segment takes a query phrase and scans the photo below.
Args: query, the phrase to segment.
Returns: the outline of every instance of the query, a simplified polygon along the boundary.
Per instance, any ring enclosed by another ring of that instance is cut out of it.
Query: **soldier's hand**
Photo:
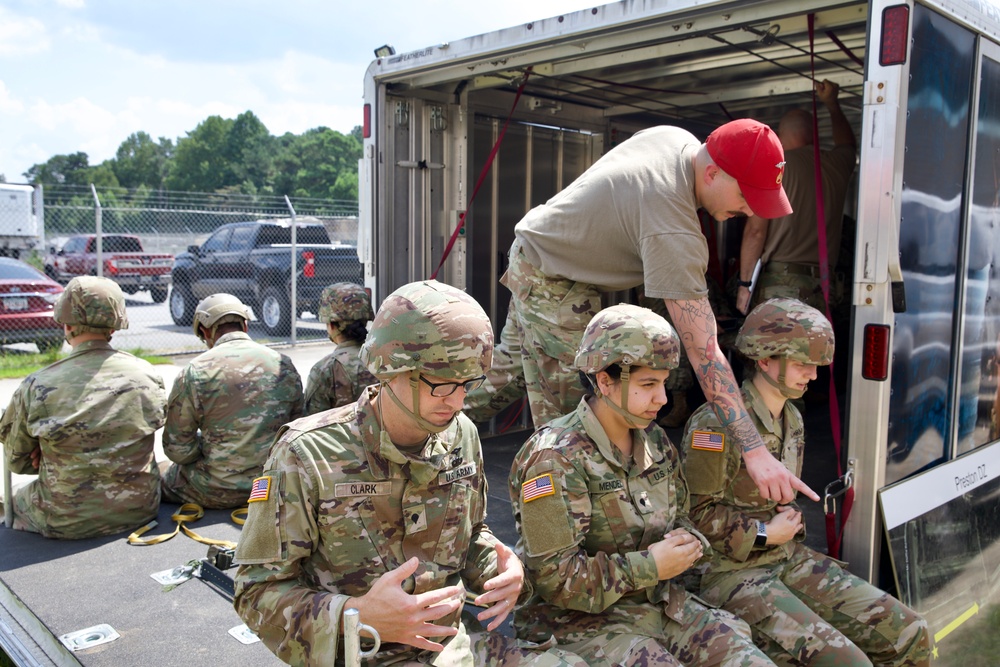
[[[795,499],[795,492],[799,491],[816,502],[820,497],[809,487],[797,477],[791,473],[762,445],[743,453],[743,458],[748,472],[764,498],[783,504],[787,504]]]
[[[457,634],[457,627],[436,625],[432,622],[455,612],[462,604],[464,592],[462,586],[451,586],[415,595],[407,594],[401,587],[402,583],[418,569],[419,561],[415,556],[399,567],[379,577],[368,592],[361,597],[352,598],[344,608],[357,608],[362,622],[375,628],[378,632],[383,643],[400,643],[431,651],[443,651],[442,644],[432,641],[427,637],[449,637]]]
[[[839,86],[838,84],[828,80],[815,83],[815,88],[817,97],[823,104],[828,105],[837,101],[839,91]]]
[[[769,545],[782,545],[793,539],[797,533],[801,531],[803,527],[802,516],[801,512],[789,506],[777,506],[778,513],[767,522],[766,521],[768,542]]]
[[[689,569],[703,555],[703,548],[700,540],[682,527],[671,531],[660,541],[650,545],[649,550],[657,566],[657,576],[660,581],[671,579]]]
[[[40,446],[36,446],[30,453],[30,457],[32,466],[36,470],[40,468],[41,457],[41,453]]]
[[[498,627],[513,609],[521,592],[523,581],[523,566],[513,550],[499,542],[494,546],[497,555],[498,575],[485,582],[484,587],[487,592],[475,598],[475,604],[488,608],[477,615],[477,619],[483,623],[488,619],[493,619],[486,627],[487,631],[491,631]]]

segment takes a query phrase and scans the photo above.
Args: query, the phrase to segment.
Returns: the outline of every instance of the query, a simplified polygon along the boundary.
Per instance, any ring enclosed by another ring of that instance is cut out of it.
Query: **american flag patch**
[[[555,492],[551,474],[545,474],[527,481],[522,484],[522,502],[528,502],[543,497],[553,495]]]
[[[251,491],[248,502],[267,501],[269,498],[269,494],[271,478],[270,476],[256,478],[253,482],[251,487]]]
[[[694,431],[692,435],[691,448],[700,450],[720,452],[724,451],[725,435],[719,433],[707,431]]]

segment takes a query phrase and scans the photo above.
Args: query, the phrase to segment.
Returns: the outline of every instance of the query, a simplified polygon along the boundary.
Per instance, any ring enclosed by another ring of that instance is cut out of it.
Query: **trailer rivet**
[[[869,284],[869,285],[866,286],[867,291],[871,292],[873,290],[873,286]]]
[[[866,305],[872,305],[872,300],[869,296],[869,298],[866,298]]]
[[[885,86],[886,85],[882,82],[879,82],[877,86],[880,90],[884,88]]]
[[[884,100],[884,98],[880,96],[876,98],[878,103],[882,103]]]

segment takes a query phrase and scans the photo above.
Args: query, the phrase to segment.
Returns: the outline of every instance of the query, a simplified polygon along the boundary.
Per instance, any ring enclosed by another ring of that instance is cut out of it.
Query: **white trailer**
[[[849,333],[837,345],[850,347],[843,466],[853,470],[854,506],[847,523],[843,553],[855,573],[890,588],[931,620],[939,655],[959,660],[956,640],[997,604],[1000,575],[1000,276],[995,266],[1000,236],[1000,15],[995,4],[971,0],[625,0],[405,53],[386,53],[371,63],[365,78],[364,154],[360,163],[360,256],[376,302],[405,282],[429,277],[439,262],[498,138],[510,118],[502,144],[438,278],[467,290],[485,307],[499,330],[510,297],[498,284],[515,225],[526,212],[563,188],[612,146],[640,129],[659,124],[681,125],[702,137],[731,118],[753,117],[773,125],[791,107],[811,108],[813,80],[829,79],[841,85],[841,103],[859,141],[859,167],[845,213],[857,222],[852,269],[846,280],[852,309]],[[822,112],[820,136],[831,136]]]
[[[16,258],[38,246],[43,235],[41,189],[28,185],[0,183],[0,256],[8,256]]]

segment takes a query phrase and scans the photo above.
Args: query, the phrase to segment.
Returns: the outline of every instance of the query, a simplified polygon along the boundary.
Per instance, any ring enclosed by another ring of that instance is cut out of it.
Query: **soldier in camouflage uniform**
[[[376,383],[375,379],[364,366],[359,357],[360,348],[367,334],[366,324],[374,317],[368,295],[364,288],[358,285],[344,282],[331,285],[325,288],[321,294],[318,317],[319,321],[326,323],[328,336],[337,346],[333,352],[314,364],[308,376],[305,393],[305,414],[308,415],[355,402],[365,386]]]
[[[388,296],[376,316],[360,356],[380,384],[366,388],[356,403],[306,417],[283,428],[251,496],[249,514],[238,546],[235,607],[247,624],[279,658],[294,665],[342,664],[341,617],[345,608],[358,608],[361,622],[375,628],[381,635],[381,650],[366,665],[585,665],[578,658],[555,649],[542,652],[493,633],[523,593],[523,569],[514,552],[494,538],[486,524],[486,482],[478,430],[460,411],[467,390],[481,383],[494,347],[491,324],[480,306],[459,290],[432,280],[405,285]],[[489,622],[484,633],[461,617],[467,590],[475,597],[475,604],[487,608],[472,621]]]
[[[929,638],[926,622],[893,597],[848,572],[841,563],[803,546],[804,526],[801,513],[794,504],[780,505],[761,497],[742,464],[739,451],[731,446],[715,414],[702,407],[690,418],[684,438],[685,468],[691,493],[691,519],[713,545],[711,561],[699,566],[700,584],[695,587],[701,597],[739,615],[752,624],[755,640],[778,664],[823,667],[869,665],[929,665]],[[737,340],[737,348],[755,364],[743,387],[744,399],[768,449],[796,474],[801,472],[804,447],[802,416],[789,399],[801,397],[819,365],[830,364],[834,354],[834,335],[829,321],[817,310],[795,299],[771,299],[750,312]]]
[[[109,342],[114,331],[128,328],[124,296],[119,286],[107,278],[86,276],[72,279],[54,305],[54,319],[64,326],[66,339],[74,350],[66,357],[28,376],[18,387],[0,421],[0,439],[5,445],[5,465],[16,474],[38,474],[38,478],[14,493],[15,528],[54,538],[77,539],[128,531],[155,518],[159,504],[159,477],[154,458],[154,432],[163,424],[165,395],[162,379],[148,362],[112,348]]]
[[[708,608],[686,592],[680,577],[707,551],[707,543],[687,518],[688,494],[677,451],[654,419],[666,399],[664,382],[678,363],[680,348],[678,336],[663,318],[639,306],[619,305],[600,311],[585,329],[575,364],[593,388],[573,412],[544,425],[526,442],[512,465],[509,488],[520,538],[516,547],[525,563],[536,594],[515,613],[514,625],[519,638],[537,640],[554,633],[560,645],[582,656],[590,664],[635,665],[761,666],[774,664],[751,643],[749,627],[730,614]]]
[[[300,377],[289,357],[251,340],[247,332],[250,311],[235,296],[221,293],[204,298],[195,309],[193,329],[210,349],[195,358],[178,374],[168,398],[166,422],[162,438],[164,453],[174,463],[162,462],[163,500],[181,503],[193,502],[208,508],[232,508],[244,505],[250,493],[252,481],[260,472],[278,428],[302,415],[302,387]]]

